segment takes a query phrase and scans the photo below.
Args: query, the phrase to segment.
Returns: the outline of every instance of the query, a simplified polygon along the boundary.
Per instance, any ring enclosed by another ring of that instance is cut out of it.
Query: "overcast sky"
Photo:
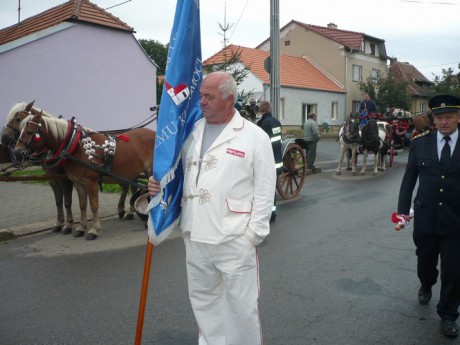
[[[335,23],[340,29],[364,33],[371,36],[385,40],[388,55],[412,64],[430,80],[436,75],[442,76],[442,69],[452,68],[457,74],[460,61],[460,0],[321,0],[317,1],[297,0],[279,0],[280,14],[280,28],[292,20],[326,27],[328,23]],[[233,25],[230,31],[230,43],[253,48],[270,36],[270,0],[200,0],[202,44],[202,53],[204,60],[222,48],[222,38],[218,23],[223,23],[226,13],[226,22]],[[116,16],[134,28],[136,38],[153,39],[165,44],[168,43],[174,16],[176,0],[92,0],[92,2]],[[18,4],[21,3],[21,21],[66,1],[64,0],[0,0],[0,29],[15,24],[18,20]],[[122,3],[121,5],[108,9],[107,8]]]

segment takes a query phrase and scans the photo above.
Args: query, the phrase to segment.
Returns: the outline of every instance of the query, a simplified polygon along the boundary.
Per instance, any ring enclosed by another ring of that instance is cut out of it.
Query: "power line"
[[[105,8],[103,9],[105,10],[113,8],[119,6],[128,2],[133,1],[131,0],[127,0],[125,1],[112,6]]]
[[[230,35],[229,39],[230,41],[230,39],[235,31],[235,30],[237,27],[245,11],[250,0],[247,0],[245,6],[243,8],[239,18],[238,19],[238,20],[233,30]]]
[[[456,65],[460,64],[460,62],[451,62],[449,63],[445,63],[436,65],[432,65],[424,66],[416,67],[419,69],[425,68],[438,67],[449,65],[456,64],[458,64]]]
[[[444,2],[428,1],[410,0],[397,0],[400,2],[416,3],[425,4],[443,5],[459,5],[458,3],[448,2]]]

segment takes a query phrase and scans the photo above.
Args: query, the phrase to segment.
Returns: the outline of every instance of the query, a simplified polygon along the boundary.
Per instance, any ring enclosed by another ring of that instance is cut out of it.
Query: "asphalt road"
[[[324,172],[308,176],[299,198],[292,201],[280,201],[277,221],[272,225],[271,234],[259,248],[261,293],[260,308],[265,344],[272,345],[396,345],[429,345],[460,344],[458,339],[447,339],[440,334],[436,308],[439,286],[435,286],[433,300],[428,306],[420,306],[417,301],[418,282],[415,270],[416,258],[409,228],[397,233],[389,219],[396,206],[397,195],[407,155],[406,151],[397,156],[394,167],[375,177],[370,175],[351,177],[348,172],[336,177],[334,160],[338,154],[336,142],[318,144],[318,163]],[[0,243],[0,345],[56,344],[68,345],[95,344],[134,344],[147,236],[141,220],[123,221],[112,219],[103,222],[103,234],[94,242],[58,234],[43,233]],[[198,333],[187,296],[183,241],[175,235],[154,249],[142,344],[171,345],[196,344]]]

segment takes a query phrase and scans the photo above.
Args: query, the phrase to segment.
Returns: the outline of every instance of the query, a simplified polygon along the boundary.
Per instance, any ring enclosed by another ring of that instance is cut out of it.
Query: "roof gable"
[[[343,86],[306,58],[284,55],[280,55],[280,82],[281,86],[337,92],[344,92]],[[269,75],[264,68],[264,61],[269,56],[269,52],[250,48],[233,45],[228,46],[204,61],[203,66],[224,63],[225,57],[237,52],[240,54],[240,62],[250,68],[251,72],[261,80],[265,84],[270,84]]]
[[[316,25],[308,24],[303,23],[295,20],[291,20],[291,21],[281,28],[280,31],[281,33],[293,25],[296,25],[312,31],[324,37],[334,41],[342,45],[347,48],[355,50],[362,50],[362,44],[365,39],[371,40],[377,43],[384,43],[384,40],[367,35],[363,33],[345,30],[341,30],[334,27],[324,27]],[[265,44],[269,42],[270,37],[256,47],[258,48]]]
[[[392,61],[389,67],[389,73],[392,77],[401,82],[407,82],[407,92],[412,96],[420,96],[429,97],[429,92],[426,88],[434,83],[429,80],[419,71],[412,65],[406,62]]]
[[[77,22],[84,22],[113,28],[133,32],[133,28],[129,26],[118,18],[112,15],[96,5],[87,0],[71,0],[59,5],[2,30],[0,30],[0,45],[16,40],[37,32],[68,21]]]

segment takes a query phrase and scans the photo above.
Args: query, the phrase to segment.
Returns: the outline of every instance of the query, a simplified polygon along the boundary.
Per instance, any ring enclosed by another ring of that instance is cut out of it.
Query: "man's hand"
[[[150,176],[148,182],[148,191],[150,196],[155,196],[159,191],[160,193],[160,183],[156,180],[155,180],[153,176]]]
[[[413,210],[411,209],[409,215],[399,214],[395,212],[392,213],[391,219],[393,223],[396,223],[395,229],[396,231],[400,231],[401,229],[406,228],[410,226],[410,221],[413,217]]]

